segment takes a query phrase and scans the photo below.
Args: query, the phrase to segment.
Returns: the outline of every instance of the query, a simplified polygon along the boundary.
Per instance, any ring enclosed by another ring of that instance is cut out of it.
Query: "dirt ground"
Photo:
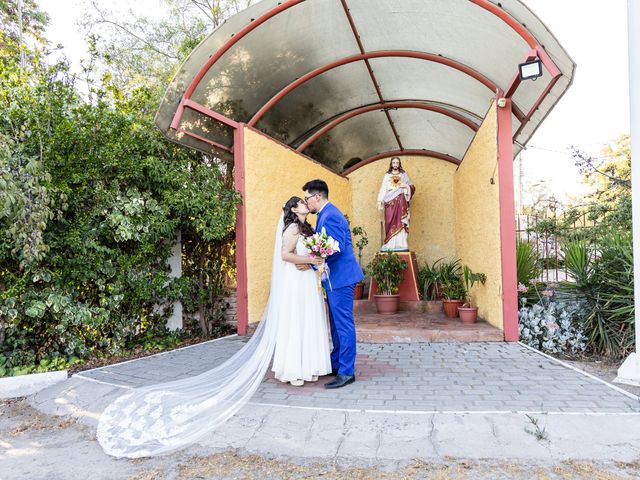
[[[530,480],[627,480],[640,478],[640,463],[561,461],[550,460],[545,462],[519,460],[443,458],[428,462],[417,460],[406,463],[360,461],[356,459],[330,459],[314,460],[290,458],[266,458],[235,450],[209,455],[195,455],[187,451],[169,456],[134,460],[113,459],[104,454],[95,440],[95,432],[90,428],[67,417],[53,417],[44,415],[30,407],[24,399],[0,402],[0,480],[22,479],[74,480],[79,478],[145,480],[232,479],[299,480],[303,479],[358,480],[370,479],[393,480],[431,479],[436,480],[492,480],[497,479]]]
[[[613,382],[617,376],[617,371],[622,363],[621,361],[612,361],[608,359],[599,357],[584,357],[586,358],[572,359],[567,359],[561,358],[561,360],[566,363],[582,370],[603,380],[627,391],[635,395],[640,396],[640,387],[632,386]]]

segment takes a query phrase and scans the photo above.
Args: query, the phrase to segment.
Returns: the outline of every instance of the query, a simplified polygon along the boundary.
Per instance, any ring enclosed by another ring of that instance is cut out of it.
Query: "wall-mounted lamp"
[[[532,61],[519,64],[519,70],[520,80],[526,80],[530,79],[535,81],[538,77],[542,76],[542,62],[538,59]]]

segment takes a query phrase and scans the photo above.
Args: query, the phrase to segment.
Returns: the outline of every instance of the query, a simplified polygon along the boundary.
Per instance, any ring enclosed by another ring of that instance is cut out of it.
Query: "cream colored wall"
[[[455,240],[454,177],[457,165],[434,158],[413,156],[401,156],[402,164],[417,189],[410,205],[411,221],[409,235],[409,248],[415,252],[420,266],[426,261],[431,263],[440,258],[452,258],[456,256]],[[380,248],[383,241],[382,227],[383,215],[376,207],[377,196],[384,173],[388,170],[389,162],[388,157],[369,164],[351,173],[349,177],[351,184],[353,202],[351,224],[361,226],[368,232],[369,244],[363,251],[363,264],[366,265]]]
[[[455,202],[455,239],[457,256],[475,272],[486,273],[487,279],[485,286],[474,287],[472,294],[472,301],[479,306],[479,316],[498,328],[503,328],[500,226],[499,197],[499,183],[497,167],[497,117],[495,108],[491,108],[464,158],[455,176],[454,184]],[[494,179],[493,185],[490,178]]]
[[[275,228],[281,212],[282,205],[293,195],[303,197],[302,187],[307,181],[318,178],[325,180],[329,184],[330,201],[347,214],[351,216],[351,191],[349,180],[333,173],[319,164],[248,128],[245,128],[245,196],[247,247],[246,245],[249,324],[259,321],[268,300]],[[310,223],[315,224],[315,215],[309,215]]]

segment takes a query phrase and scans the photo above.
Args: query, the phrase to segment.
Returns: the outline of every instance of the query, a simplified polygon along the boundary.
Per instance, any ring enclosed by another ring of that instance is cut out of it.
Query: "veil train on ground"
[[[119,397],[106,408],[100,418],[97,431],[97,440],[107,454],[117,457],[136,458],[166,454],[196,442],[212,432],[246,404],[260,385],[272,359],[276,341],[278,313],[280,306],[287,302],[285,289],[279,284],[284,263],[281,254],[284,222],[282,214],[276,229],[269,300],[261,321],[254,334],[238,352],[220,365],[197,376],[170,382],[137,388]]]

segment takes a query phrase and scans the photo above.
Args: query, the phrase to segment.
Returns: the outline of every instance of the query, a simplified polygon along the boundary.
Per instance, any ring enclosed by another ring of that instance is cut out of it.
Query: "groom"
[[[340,251],[328,257],[326,261],[330,271],[330,286],[326,279],[323,283],[327,296],[333,349],[331,353],[332,372],[336,374],[335,380],[325,384],[325,388],[331,389],[340,388],[355,381],[354,371],[356,352],[356,335],[353,311],[354,291],[355,285],[364,278],[363,272],[356,260],[353,252],[351,234],[348,222],[340,210],[328,201],[329,193],[327,183],[319,179],[307,182],[303,187],[305,194],[304,199],[310,212],[317,214],[316,232],[320,232],[324,226],[327,234],[339,242]]]

